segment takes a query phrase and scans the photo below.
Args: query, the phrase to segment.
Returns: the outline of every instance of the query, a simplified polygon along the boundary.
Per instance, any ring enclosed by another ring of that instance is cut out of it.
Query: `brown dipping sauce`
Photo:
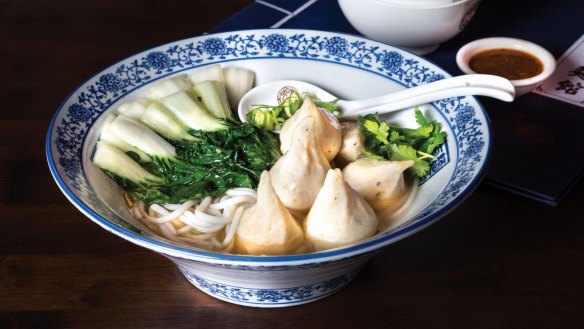
[[[500,48],[495,49],[491,49],[480,52],[471,57],[469,64],[470,68],[476,73],[497,75],[512,80],[516,80],[529,78],[537,75],[543,72],[544,66],[542,62],[537,58],[529,53],[512,49]]]

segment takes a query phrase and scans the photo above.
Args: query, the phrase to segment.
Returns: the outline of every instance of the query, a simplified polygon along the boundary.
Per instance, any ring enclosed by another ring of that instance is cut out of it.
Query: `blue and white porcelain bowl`
[[[428,116],[441,122],[448,135],[447,144],[439,149],[430,174],[421,181],[418,194],[413,205],[403,217],[378,235],[356,245],[322,252],[288,256],[247,256],[213,253],[172,242],[156,235],[131,216],[123,201],[121,189],[91,163],[89,158],[98,137],[98,132],[106,113],[112,113],[121,102],[142,96],[153,82],[210,64],[245,67],[256,72],[256,84],[283,79],[303,80],[317,84],[344,99],[357,99],[423,84],[450,76],[447,72],[424,59],[409,52],[366,39],[350,35],[310,30],[249,30],[196,37],[163,45],[129,57],[96,74],[71,93],[59,107],[49,127],[46,142],[48,165],[59,187],[74,206],[94,222],[110,232],[136,244],[164,255],[174,262],[187,279],[204,292],[228,302],[257,307],[279,307],[308,303],[332,294],[347,285],[357,274],[360,269],[379,249],[414,233],[439,219],[460,204],[476,187],[484,174],[491,144],[489,122],[480,104],[472,97],[458,97],[420,106]],[[412,111],[402,111],[384,118],[405,126],[413,123]]]

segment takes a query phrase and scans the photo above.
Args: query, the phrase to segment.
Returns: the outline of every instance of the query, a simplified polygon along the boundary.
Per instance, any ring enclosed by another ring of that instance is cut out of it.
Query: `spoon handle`
[[[498,90],[492,88],[476,87],[459,87],[425,94],[415,98],[408,98],[397,101],[394,102],[360,110],[347,114],[343,113],[342,118],[355,118],[359,115],[363,116],[363,115],[375,113],[383,114],[392,112],[443,99],[455,97],[474,95],[488,96],[503,100],[506,100],[513,96],[506,91]]]
[[[337,104],[343,112],[343,117],[349,118],[368,113],[381,112],[385,113],[435,101],[442,99],[460,96],[477,95],[493,97],[505,101],[509,102],[513,100],[515,95],[515,89],[509,80],[498,76],[481,74],[469,74],[437,81],[384,95],[362,100],[350,101],[339,100]]]

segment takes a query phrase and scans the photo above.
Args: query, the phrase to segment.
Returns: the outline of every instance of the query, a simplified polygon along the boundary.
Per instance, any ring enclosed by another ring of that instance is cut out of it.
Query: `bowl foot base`
[[[357,275],[361,267],[349,273],[321,282],[301,286],[282,288],[265,288],[243,287],[217,282],[204,277],[179,266],[179,269],[185,278],[200,290],[218,299],[231,303],[246,306],[266,308],[285,307],[300,305],[316,301],[331,295],[348,285]]]
[[[424,55],[432,52],[436,50],[440,45],[441,44],[436,44],[438,45],[434,45],[425,47],[403,47],[403,48],[412,52],[418,55]]]

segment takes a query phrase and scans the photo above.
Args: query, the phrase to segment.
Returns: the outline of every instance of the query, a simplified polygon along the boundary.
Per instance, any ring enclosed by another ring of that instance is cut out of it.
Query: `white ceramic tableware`
[[[538,85],[544,82],[547,78],[551,76],[556,67],[556,60],[551,53],[544,48],[532,42],[523,39],[502,37],[494,37],[476,40],[469,43],[460,48],[456,56],[456,62],[461,71],[467,74],[477,74],[469,66],[469,62],[472,57],[478,53],[492,49],[499,49],[503,48],[516,50],[525,52],[534,56],[540,60],[543,65],[543,71],[539,74],[530,78],[515,80],[510,80],[515,87],[517,96],[525,94],[531,91]]]
[[[319,87],[303,81],[289,80],[281,80],[257,86],[243,96],[238,107],[238,116],[242,122],[246,121],[246,115],[250,112],[254,105],[261,104],[270,104],[281,89],[291,87],[302,93],[309,93],[321,101],[333,102],[341,112],[341,117],[345,119],[353,119],[360,115],[375,113],[384,114],[399,110],[406,109],[419,105],[453,97],[475,95],[493,97],[508,102],[513,101],[515,94],[515,90],[512,84],[507,79],[492,75],[478,74],[473,74],[439,80],[426,84],[366,99],[352,100],[342,100]]]
[[[57,110],[49,126],[46,141],[46,152],[50,170],[58,186],[71,203],[92,221],[112,233],[130,242],[161,254],[175,263],[185,278],[205,293],[228,302],[257,307],[283,307],[311,302],[330,295],[346,286],[377,251],[428,226],[456,208],[478,185],[486,171],[491,145],[491,130],[485,112],[475,98],[466,96],[454,97],[418,107],[430,119],[439,121],[447,135],[446,144],[437,149],[429,174],[420,180],[418,192],[412,206],[380,233],[355,245],[315,253],[281,256],[247,256],[211,252],[168,240],[152,232],[131,216],[123,200],[121,189],[90,161],[100,129],[109,113],[116,113],[119,104],[147,95],[148,89],[157,81],[196,70],[204,66],[216,64],[246,68],[255,72],[257,85],[284,79],[303,80],[320,86],[345,99],[364,98],[413,87],[449,77],[448,73],[426,60],[406,51],[356,36],[323,31],[266,29],[211,34],[168,43],[128,57],[95,74],[66,97]],[[416,125],[413,111],[401,111],[380,117],[397,125],[406,127]]]
[[[431,6],[442,5],[452,3],[461,0],[378,0],[385,3],[397,4],[405,6],[410,6],[414,7],[427,6],[425,7]]]
[[[411,6],[392,3],[380,0],[339,0],[339,5],[343,13],[352,26],[362,34],[370,38],[392,45],[402,47],[421,55],[426,54],[436,49],[439,45],[455,36],[466,27],[474,15],[479,4],[480,0],[466,0],[445,4],[430,6]]]

